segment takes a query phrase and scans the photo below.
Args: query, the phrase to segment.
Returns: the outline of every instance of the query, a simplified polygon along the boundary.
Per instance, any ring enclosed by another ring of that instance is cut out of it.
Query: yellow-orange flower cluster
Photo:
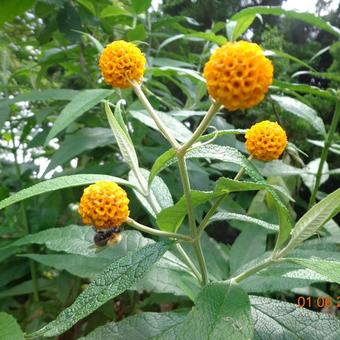
[[[274,122],[266,121],[262,121],[252,126],[247,130],[245,135],[246,141],[245,145],[249,153],[257,159],[265,161],[269,161],[273,160],[278,159],[283,152],[287,145],[287,138],[286,133],[283,129],[278,123]]]
[[[257,44],[243,41],[237,42],[229,42],[214,51],[204,68],[204,77],[206,78],[209,95],[230,111],[234,111],[238,109],[244,109],[252,107],[262,101],[273,78],[273,66],[270,60],[265,57],[262,50]]]
[[[114,227],[118,227],[126,220],[129,215],[129,211],[128,206],[129,200],[125,191],[120,186],[113,182],[104,181],[100,181],[91,185],[85,189],[80,201],[79,212],[83,220],[83,224],[91,224],[97,228],[95,229],[105,229]]]
[[[129,80],[133,80],[140,82],[143,76],[146,60],[140,49],[132,43],[120,40],[121,41],[115,41],[107,45],[102,52],[99,61],[100,69],[106,83],[114,87],[123,88],[127,88],[131,87]]]

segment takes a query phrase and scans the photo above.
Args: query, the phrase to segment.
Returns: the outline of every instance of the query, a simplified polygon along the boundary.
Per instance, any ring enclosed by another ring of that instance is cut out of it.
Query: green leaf
[[[236,239],[231,248],[230,253],[230,269],[231,275],[239,268],[243,265],[265,253],[266,247],[267,233],[266,233],[258,228],[244,230]]]
[[[253,22],[256,17],[256,14],[252,14],[240,17],[237,21],[233,21],[232,19],[226,24],[228,38],[230,41],[234,41],[238,39],[243,33],[247,31],[247,30]]]
[[[281,217],[287,224],[284,225],[285,230],[284,237],[288,237],[291,226],[289,219],[289,214],[287,209],[278,196],[276,192],[279,187],[274,187],[264,182],[257,183],[253,182],[239,181],[226,178],[220,178],[216,183],[215,188],[213,192],[196,191],[192,190],[190,194],[191,195],[192,205],[194,208],[212,199],[231,192],[247,191],[252,190],[267,190],[272,195],[274,202]],[[183,195],[180,200],[176,204],[161,211],[157,216],[157,223],[161,230],[176,232],[180,226],[187,213],[187,209],[185,197]]]
[[[85,151],[90,150],[110,144],[114,143],[111,130],[106,128],[84,128],[77,131],[71,135],[67,135],[64,141],[60,145],[51,158],[50,162],[48,166],[45,171],[46,173],[55,168],[59,165],[62,165],[66,162],[72,159],[80,154]]]
[[[96,16],[96,10],[94,4],[89,0],[75,0],[79,3],[85,7],[92,15]]]
[[[176,232],[180,226],[184,219],[187,213],[187,209],[186,200],[183,195],[180,200],[173,206],[165,209],[160,212],[157,216],[157,224],[161,230],[166,231],[172,232]],[[212,192],[196,191],[192,190],[190,193],[192,206],[194,208],[204,203],[217,196]]]
[[[111,339],[120,340],[150,340],[162,335],[163,334],[170,331],[170,329],[177,326],[185,319],[185,313],[169,312],[158,313],[152,312],[145,312],[143,313],[134,315],[124,319],[119,322],[112,322],[97,328],[85,337],[84,337],[79,340],[113,340]]]
[[[207,233],[203,232],[201,239],[201,245],[203,254],[204,254],[208,270],[209,278],[212,282],[226,280],[229,276],[229,251],[228,247],[224,244],[218,242],[212,238],[209,237]],[[182,245],[184,249],[196,266],[199,269],[199,264],[193,248],[189,243],[183,243]]]
[[[295,11],[285,10],[280,7],[258,6],[252,6],[254,7],[249,7],[242,10],[231,17],[231,20],[238,20],[241,18],[246,16],[259,14],[264,15],[275,15],[279,16],[284,15],[291,18],[303,21],[309,24],[320,28],[338,37],[340,36],[340,30],[336,27],[325,21],[322,18],[310,13],[304,12],[300,13]]]
[[[61,189],[66,188],[85,185],[93,183],[102,180],[106,181],[110,181],[129,186],[133,186],[129,182],[120,178],[112,176],[105,175],[85,174],[78,174],[80,175],[75,175],[58,177],[53,179],[44,181],[22,190],[5,199],[0,202],[0,209],[34,196],[53,191]]]
[[[59,251],[74,254],[90,256],[96,256],[96,249],[93,245],[94,230],[90,227],[84,226],[70,225],[70,226],[59,228],[53,228],[41,231],[37,233],[27,235],[6,246],[11,248],[31,244],[44,244],[49,249],[55,251]],[[0,248],[1,252],[4,248]]]
[[[46,90],[34,90],[28,93],[22,94],[17,96],[12,99],[0,100],[0,108],[10,105],[17,102],[28,101],[32,102],[36,101],[53,100],[63,100],[70,101],[80,92],[75,90],[69,89],[48,89]]]
[[[338,339],[340,325],[340,321],[334,317],[325,313],[315,312],[299,307],[294,304],[257,296],[250,296],[251,308],[251,312],[255,326],[254,340],[275,340],[280,339],[301,340],[299,339],[307,340],[330,339]]]
[[[285,260],[294,262],[310,269],[328,278],[333,282],[340,284],[340,262],[336,261],[330,261],[321,259],[314,257],[310,258],[286,258]]]
[[[290,91],[305,93],[313,94],[314,95],[325,98],[335,101],[335,97],[333,93],[330,91],[323,90],[315,86],[293,83],[276,80],[274,80],[272,86],[271,84],[271,89],[284,90],[285,92]]]
[[[102,100],[114,92],[112,90],[100,89],[88,89],[80,92],[75,96],[73,98],[70,103],[67,104],[62,111],[55,122],[46,139],[45,144],[46,144],[59,133],[84,113],[92,108],[96,105]]]
[[[150,0],[132,0],[132,6],[136,13],[138,14],[143,12],[147,10],[150,6],[152,1]]]
[[[24,340],[24,335],[20,327],[14,317],[9,314],[2,312],[0,312],[0,339],[5,340]]]
[[[100,18],[103,19],[108,17],[119,16],[132,16],[131,13],[120,7],[112,5],[108,6],[107,6],[101,11],[100,16]]]
[[[246,171],[251,178],[257,181],[263,180],[262,176],[258,172],[254,166],[236,149],[231,147],[213,144],[198,146],[191,149],[186,155],[186,159],[195,158],[204,158],[218,160],[235,164],[240,166],[244,166]],[[177,158],[175,156],[175,152],[171,149],[162,154],[155,162],[150,172],[149,183],[151,183],[153,179],[158,173],[166,168],[171,165],[177,162]]]
[[[5,22],[9,22],[13,20],[15,17],[20,15],[32,7],[35,2],[35,0],[3,0],[1,1],[0,22],[0,26],[2,26]]]
[[[128,133],[126,128],[121,126],[125,125],[121,118],[120,111],[120,107],[119,103],[116,107],[115,114],[114,116],[107,101],[105,103],[105,110],[109,124],[116,140],[125,162],[135,171],[138,171],[139,167],[138,160],[134,146]]]
[[[184,321],[179,326],[164,334],[160,339],[213,339],[248,340],[252,338],[253,334],[253,323],[250,313],[250,304],[248,296],[242,289],[237,286],[231,285],[227,282],[209,284],[204,287],[197,298],[195,306]]]
[[[264,228],[264,230],[265,228],[267,233],[275,233],[279,231],[279,226],[274,224],[269,223],[265,221],[255,218],[246,215],[228,212],[219,212],[214,215],[213,215],[209,223],[211,223],[217,221],[232,220],[241,221],[249,223],[252,223]]]
[[[26,257],[44,265],[50,267],[54,268],[61,271],[64,270],[75,276],[83,278],[93,278],[100,273],[103,269],[111,264],[112,260],[101,257],[89,257],[80,255],[72,254],[22,254],[21,257]]]
[[[319,202],[303,215],[296,224],[291,234],[291,238],[288,244],[284,250],[285,253],[295,248],[318,231],[324,224],[332,218],[339,212],[340,208],[340,188],[335,191]]]
[[[22,282],[16,286],[9,288],[4,289],[6,290],[0,291],[0,299],[9,297],[14,296],[25,295],[33,293],[35,289],[34,289],[33,285],[32,280],[27,281]],[[38,279],[38,287],[39,291],[42,291],[48,289],[54,285],[53,281],[52,280],[42,279]]]
[[[175,118],[168,114],[163,112],[157,111],[158,116],[171,132],[176,139],[181,142],[185,142],[191,138],[192,132],[182,123]],[[154,121],[147,114],[142,111],[130,111],[130,114],[136,119],[147,126],[152,128],[158,131],[158,129]]]
[[[325,135],[325,127],[322,119],[318,116],[316,111],[310,107],[296,99],[290,97],[282,96],[271,95],[270,97],[283,109],[303,119],[313,126],[315,130],[319,132],[320,134]]]
[[[50,337],[58,335],[63,333],[71,327],[78,321],[90,314],[106,302],[111,299],[120,294],[144,277],[146,273],[164,254],[169,248],[171,243],[158,242],[147,246],[133,253],[127,255],[112,263],[109,267],[96,277],[96,278],[78,297],[72,305],[59,314],[57,318],[39,330],[29,335],[29,337],[40,337],[38,336]]]
[[[291,55],[282,51],[278,50],[272,50],[268,51],[268,49],[266,52],[274,53],[271,55],[276,56],[278,56],[292,61],[305,67],[313,71],[315,71],[315,69],[303,61],[294,56]]]
[[[307,164],[304,168],[305,172],[301,174],[301,179],[302,177],[303,182],[309,189],[312,192],[314,188],[316,180],[316,177],[321,159],[317,158]],[[325,161],[323,165],[321,175],[320,182],[320,186],[324,183],[329,179],[329,167],[327,161]]]
[[[151,215],[155,217],[157,213],[166,208],[173,206],[173,202],[171,194],[167,186],[164,182],[160,177],[156,176],[156,177],[149,189],[149,197],[153,204],[151,206],[147,199],[141,193],[136,190],[134,192],[138,199]],[[137,180],[133,172],[134,171],[130,171],[129,176],[129,182],[133,184],[137,187],[139,185]],[[141,174],[145,180],[145,184],[147,184],[147,180],[149,176],[150,172],[145,169],[140,169]]]

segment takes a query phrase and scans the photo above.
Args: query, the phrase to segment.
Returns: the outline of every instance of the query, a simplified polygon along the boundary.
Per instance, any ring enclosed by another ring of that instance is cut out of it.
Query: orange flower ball
[[[245,146],[249,153],[259,160],[268,161],[278,159],[283,152],[287,145],[287,137],[286,133],[283,129],[279,124],[275,122],[271,122],[266,120],[253,125],[250,129],[247,130],[245,135],[246,141]]]
[[[257,44],[243,41],[237,42],[228,42],[214,51],[204,68],[204,76],[207,82],[208,91],[211,97],[230,111],[249,108],[255,106],[263,100],[273,79],[273,66],[270,60],[264,56],[262,49]]]
[[[80,201],[79,212],[83,220],[83,224],[89,224],[94,226],[98,229],[106,229],[114,227],[118,227],[126,220],[129,215],[129,210],[128,208],[129,200],[125,191],[120,186],[113,182],[104,181],[100,181],[91,185],[85,189]]]
[[[103,77],[106,83],[114,87],[122,88],[122,89],[131,87],[130,81],[134,80],[140,83],[143,76],[146,60],[143,53],[137,46],[132,43],[121,40],[119,41],[115,41],[107,45],[103,50],[100,56],[99,65]]]

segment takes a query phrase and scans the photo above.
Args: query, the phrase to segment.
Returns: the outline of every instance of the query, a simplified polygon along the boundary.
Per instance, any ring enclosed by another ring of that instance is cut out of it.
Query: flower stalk
[[[334,134],[337,128],[340,117],[340,90],[338,90],[337,95],[335,112],[334,113],[324,146],[322,150],[320,161],[316,176],[315,183],[309,202],[308,207],[309,210],[315,203],[317,194],[321,182],[322,172],[324,165],[326,161],[330,146],[331,146],[334,136]]]

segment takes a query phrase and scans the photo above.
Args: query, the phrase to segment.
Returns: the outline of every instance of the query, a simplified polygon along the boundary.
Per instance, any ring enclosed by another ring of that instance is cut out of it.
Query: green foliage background
[[[108,98],[113,104],[122,99],[122,112],[142,167],[150,170],[156,158],[168,149],[167,143],[156,130],[149,126],[143,108],[131,90],[111,90],[103,83],[98,68],[98,57],[101,46],[119,39],[136,42],[146,55],[148,62],[144,82],[149,100],[155,108],[170,117],[169,126],[185,141],[210,105],[201,71],[213,48],[227,40],[226,20],[242,9],[256,5],[280,6],[283,1],[274,0],[252,1],[199,1],[176,0],[164,1],[157,10],[150,8],[151,1],[65,0],[2,0],[0,17],[1,98],[0,105],[0,200],[45,178],[79,174],[103,174],[127,179],[129,170],[109,129],[101,100]],[[328,131],[335,108],[334,91],[340,84],[340,45],[337,35],[289,16],[263,15],[256,18],[244,37],[259,43],[268,51],[274,51],[275,80],[267,100],[251,110],[232,112],[221,111],[211,124],[218,130],[243,129],[260,120],[279,120],[286,130],[291,143],[282,160],[266,164],[255,162],[262,175],[268,178],[267,182],[284,188],[296,201],[287,203],[294,218],[298,220],[306,211],[317,166],[312,160],[319,159],[324,140],[324,128]],[[0,309],[16,317],[22,329],[29,333],[55,319],[59,312],[69,306],[90,281],[111,263],[151,242],[136,231],[128,231],[121,245],[95,254],[91,249],[93,231],[77,226],[82,224],[76,208],[83,188],[71,187],[32,198],[4,209],[0,216]],[[190,274],[178,271],[181,264],[175,254],[167,253],[168,257],[157,263],[139,285],[104,304],[94,313],[76,324],[64,336],[71,339],[90,334],[87,339],[105,339],[106,330],[97,327],[109,321],[124,321],[112,325],[111,333],[118,337],[132,324],[140,332],[153,322],[170,326],[179,323],[190,309],[199,290],[190,280]],[[228,278],[229,274],[273,247],[274,235],[250,223],[231,220],[221,222],[218,218],[208,228],[203,242],[212,279],[220,281]],[[296,262],[249,279],[242,286],[248,293],[260,295],[251,297],[253,319],[259,317],[261,308],[271,298],[295,303],[297,295],[323,296],[327,294],[336,299],[340,292],[336,279],[325,282],[320,277],[295,274],[287,279],[284,274],[303,268]],[[277,226],[278,220],[268,193],[248,191],[231,194],[221,205],[222,213],[245,214]],[[230,177],[239,169],[230,163],[193,158],[188,164],[192,190],[211,191],[216,179],[222,176]],[[340,161],[340,133],[337,129],[329,154],[318,199],[322,198],[339,187]],[[300,252],[311,255],[317,249],[327,258],[338,258],[340,234],[336,218],[320,231],[322,237],[332,235],[334,241],[316,246],[312,239]],[[156,219],[150,215],[131,189],[127,188],[131,202],[130,209],[133,218],[141,223],[156,226]],[[182,197],[178,169],[172,165],[159,174],[170,189],[174,203]],[[216,139],[215,144],[233,147],[244,153],[243,137],[225,135]],[[318,13],[328,12],[323,18],[335,27],[339,27],[340,9],[327,12],[327,1],[318,1]],[[277,101],[275,95],[294,98],[305,105],[297,112],[291,112],[287,101]],[[232,294],[243,300],[243,289],[225,286],[215,288],[221,295]],[[197,302],[197,313],[204,314],[211,292],[208,287]],[[181,328],[195,329],[194,311],[190,314]],[[202,218],[210,205],[207,201],[196,209],[196,216]],[[38,284],[39,300],[33,295],[32,268]],[[273,316],[288,306],[271,306]],[[27,239],[27,235],[46,231],[34,240]],[[245,328],[252,328],[246,314],[242,318]],[[68,116],[68,124],[60,124],[57,117]],[[8,323],[7,315],[0,314],[0,322]],[[208,318],[204,320],[208,328],[215,321]],[[13,334],[19,327],[12,319]],[[255,335],[260,339],[264,336],[258,328]],[[146,312],[143,320],[137,318],[141,311]],[[12,247],[12,241],[26,240]],[[325,320],[319,335],[324,336]],[[244,254],[244,247],[249,244],[248,254]],[[62,226],[62,236],[56,234]],[[168,249],[160,249],[160,256]],[[131,333],[125,338],[134,339]]]

